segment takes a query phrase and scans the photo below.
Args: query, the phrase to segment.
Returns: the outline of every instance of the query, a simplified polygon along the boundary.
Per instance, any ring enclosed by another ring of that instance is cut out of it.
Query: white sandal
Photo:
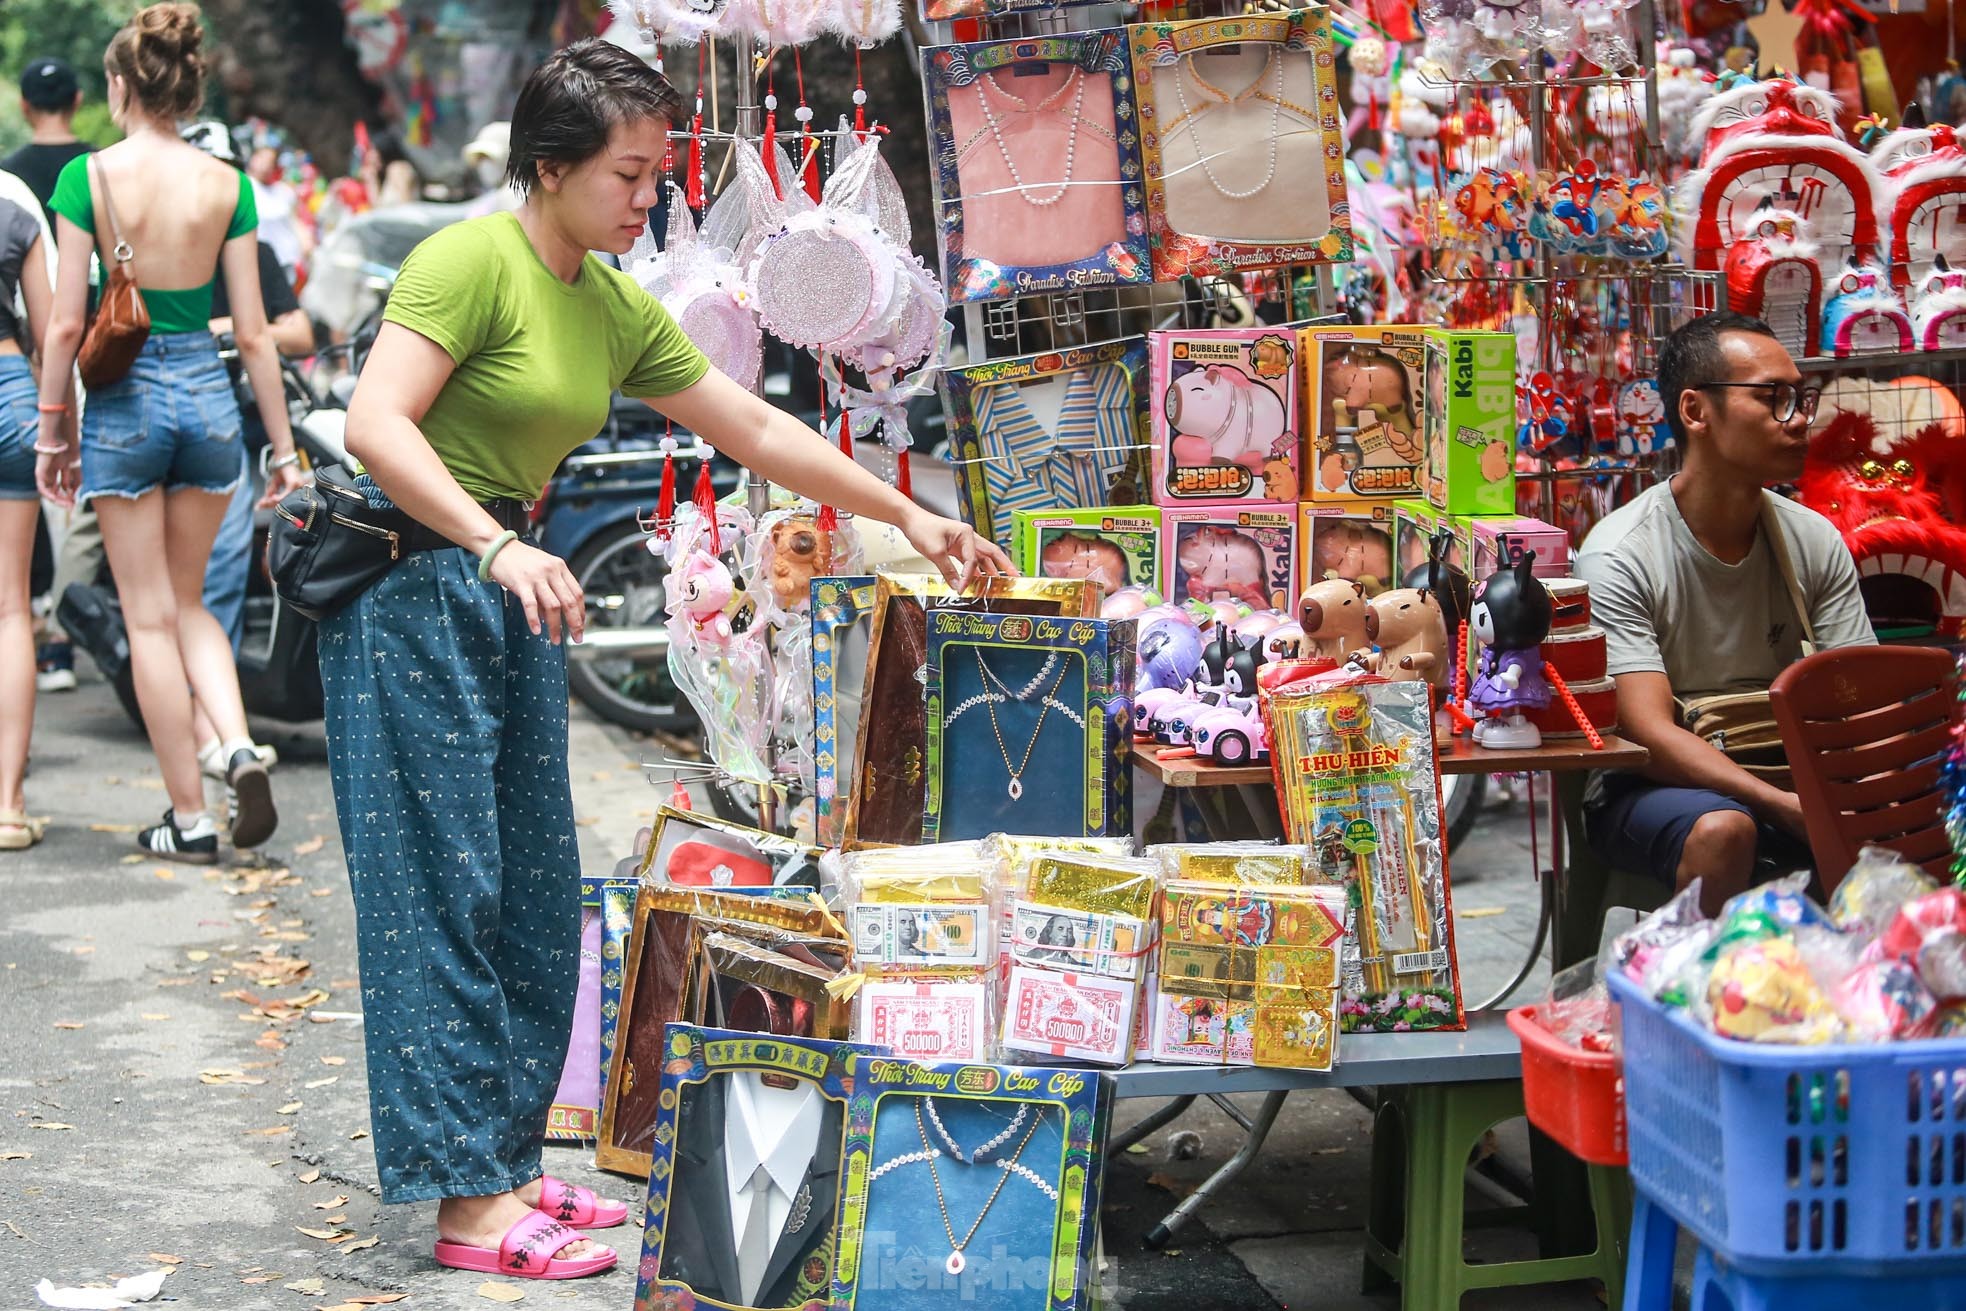
[[[38,843],[44,837],[48,821],[46,817],[31,817],[20,811],[0,812],[0,850],[25,850]]]

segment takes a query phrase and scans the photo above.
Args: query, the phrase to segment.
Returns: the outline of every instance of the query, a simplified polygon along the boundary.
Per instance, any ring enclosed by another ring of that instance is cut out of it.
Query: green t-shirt
[[[450,355],[457,366],[421,421],[422,433],[462,488],[477,498],[536,498],[564,456],[604,427],[615,391],[637,398],[662,397],[686,389],[705,376],[710,364],[658,302],[629,277],[588,254],[574,283],[566,284],[543,264],[514,214],[502,213],[452,225],[424,240],[405,261],[383,316],[431,340]]]
[[[151,333],[162,334],[209,330],[214,280],[191,289],[163,290],[143,288],[143,299],[151,320]],[[91,234],[96,228],[88,154],[73,159],[60,172],[49,208]],[[250,179],[242,171],[239,175],[240,191],[226,241],[253,232],[259,223]],[[142,251],[136,252],[136,268],[142,268]],[[106,249],[99,252],[105,262],[110,256]]]

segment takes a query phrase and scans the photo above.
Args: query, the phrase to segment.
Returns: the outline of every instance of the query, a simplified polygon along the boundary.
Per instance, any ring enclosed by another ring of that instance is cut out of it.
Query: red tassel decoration
[[[825,504],[820,507],[815,526],[822,532],[829,533],[838,528],[838,511],[830,504]],[[842,450],[850,460],[853,454],[848,412],[843,407],[840,416],[838,441]],[[819,361],[821,378],[819,399],[820,411],[820,425],[822,432],[827,420],[825,360],[822,354]]]
[[[693,811],[693,805],[690,795],[679,776],[672,781],[672,788],[668,804],[675,809],[685,811]]]
[[[861,74],[861,52],[856,46],[855,53],[856,85],[853,93],[855,137],[858,142],[864,143],[867,137],[868,125],[865,106],[867,98]]]
[[[913,495],[910,468],[910,449],[904,446],[897,454],[897,489],[912,501]]]
[[[721,555],[720,535],[717,516],[716,495],[711,475],[711,462],[707,458],[700,464],[700,470],[693,494],[693,502],[706,525],[709,538],[709,550],[712,555]]]
[[[802,58],[795,46],[794,55],[799,102],[796,114],[800,129],[802,147],[799,167],[802,184],[815,206],[822,200],[817,155],[818,139],[812,135],[811,126],[813,111],[807,103],[803,81]]]
[[[1545,676],[1553,685],[1578,728],[1582,731],[1593,750],[1604,750],[1604,742],[1602,736],[1590,720],[1555,666],[1546,662],[1544,668]]]
[[[672,430],[663,440],[664,459],[660,485],[656,522],[656,536],[665,542],[669,539],[675,516],[675,497],[674,440]]]
[[[775,94],[775,84],[770,84],[764,102],[766,111],[760,148],[765,170],[772,184],[775,196],[783,199],[785,188],[778,172],[778,163],[776,119],[777,98]]]
[[[702,120],[701,101],[700,96],[692,123],[686,159],[685,196],[686,203],[694,210],[701,211],[705,203],[705,190],[702,145]]]

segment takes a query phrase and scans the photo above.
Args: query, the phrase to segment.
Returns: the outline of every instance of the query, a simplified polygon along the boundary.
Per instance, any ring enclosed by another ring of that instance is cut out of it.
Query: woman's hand
[[[36,484],[40,495],[51,503],[64,508],[70,508],[74,505],[80,482],[80,444],[72,441],[59,453],[37,452],[36,465]]]
[[[523,541],[513,539],[496,553],[488,575],[522,603],[530,630],[537,636],[544,626],[550,641],[560,644],[563,632],[576,643],[584,637],[585,607],[583,592],[563,560]]]
[[[308,481],[308,477],[297,465],[291,464],[270,471],[267,478],[266,490],[256,505],[262,509],[271,509],[287,496]]]
[[[983,538],[967,525],[919,510],[900,526],[911,545],[937,568],[952,588],[961,593],[975,577],[1014,576],[1015,572],[1007,556],[997,545]]]

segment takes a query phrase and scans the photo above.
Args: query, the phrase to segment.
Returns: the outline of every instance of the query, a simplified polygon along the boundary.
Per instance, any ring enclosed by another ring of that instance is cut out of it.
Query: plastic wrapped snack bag
[[[1866,847],[1832,896],[1828,907],[1831,920],[1842,930],[1860,935],[1867,942],[1879,936],[1908,902],[1937,889],[1937,884],[1922,870],[1885,848]]]

